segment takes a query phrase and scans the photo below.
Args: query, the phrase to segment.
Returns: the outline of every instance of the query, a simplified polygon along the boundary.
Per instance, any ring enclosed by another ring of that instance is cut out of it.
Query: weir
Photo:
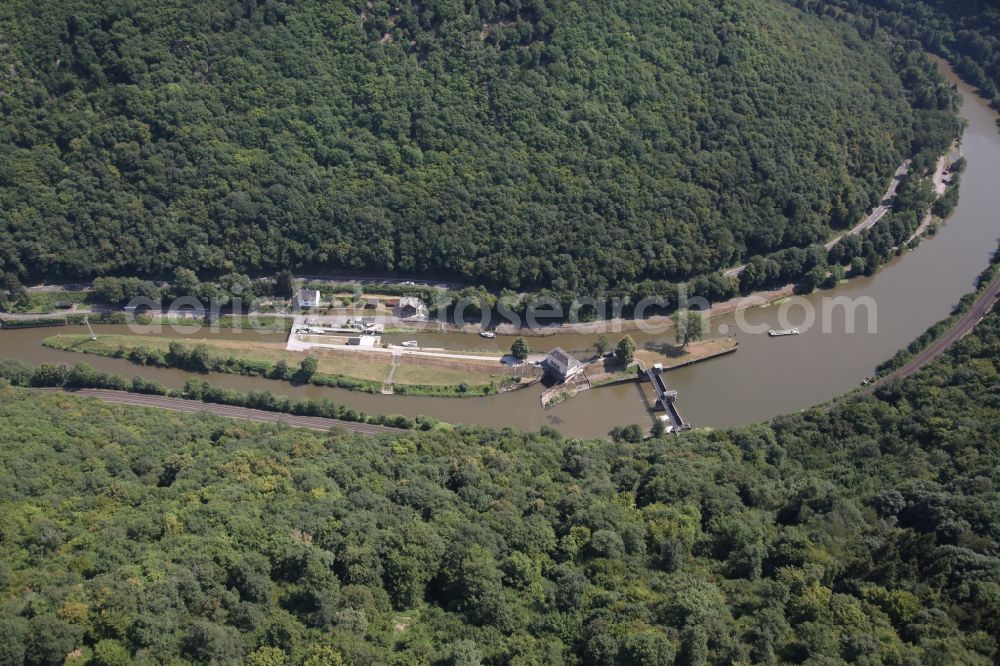
[[[666,413],[665,419],[674,431],[687,430],[693,428],[690,424],[684,421],[680,414],[676,402],[679,393],[675,390],[668,390],[662,376],[663,368],[658,364],[645,371],[657,394],[657,405],[663,408]]]

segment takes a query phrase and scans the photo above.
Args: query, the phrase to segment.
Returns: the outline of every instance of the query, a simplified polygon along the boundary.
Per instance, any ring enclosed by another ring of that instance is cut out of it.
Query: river
[[[740,352],[666,374],[667,385],[678,390],[681,413],[696,426],[726,427],[761,420],[823,402],[854,387],[876,367],[934,323],[948,316],[962,295],[972,290],[976,276],[987,266],[998,239],[1000,194],[995,175],[1000,172],[1000,140],[994,111],[942,63],[941,69],[962,93],[961,115],[969,122],[962,139],[962,151],[968,163],[957,208],[937,235],[889,263],[872,277],[853,279],[833,290],[816,292],[802,300],[822,313],[824,297],[870,298],[877,308],[876,332],[869,333],[865,316],[860,317],[855,333],[845,331],[843,312],[823,324],[822,317],[807,331],[802,321],[803,307],[790,308],[787,321],[780,321],[781,307],[774,305],[744,312],[745,323],[763,330],[794,325],[804,328],[802,335],[780,338],[740,330],[733,314],[712,320],[713,331],[737,336]],[[648,385],[621,385],[589,391],[545,411],[539,405],[540,389],[531,388],[499,396],[463,399],[373,395],[311,386],[296,387],[266,379],[226,375],[206,376],[215,384],[242,391],[265,389],[297,397],[326,397],[365,412],[431,416],[449,422],[531,430],[550,424],[568,436],[604,436],[614,425],[650,424],[649,408],[652,390]],[[83,327],[0,330],[0,356],[21,358],[32,363],[86,361],[96,368],[129,376],[139,374],[172,387],[181,387],[191,375],[182,371],[134,366],[126,361],[50,350],[41,346],[41,339],[55,334],[87,332]],[[455,335],[428,334],[393,337],[419,340],[427,346],[465,347],[471,349],[509,348],[510,339],[484,340],[470,335],[455,343]],[[529,340],[540,351],[559,345],[571,351],[592,348],[595,336],[563,335]],[[673,339],[671,334],[632,333],[639,346]],[[127,327],[102,326],[98,333],[128,333]],[[258,332],[215,334],[259,339]],[[267,340],[284,340],[284,334],[272,334]]]

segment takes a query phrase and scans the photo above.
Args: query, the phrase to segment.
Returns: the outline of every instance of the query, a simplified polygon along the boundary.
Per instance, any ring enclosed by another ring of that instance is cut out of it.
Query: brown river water
[[[886,265],[874,277],[854,279],[832,290],[820,291],[802,299],[818,312],[816,323],[806,330],[802,306],[788,308],[786,321],[780,320],[783,309],[777,305],[745,311],[744,322],[761,330],[799,325],[802,335],[778,338],[739,329],[733,314],[712,320],[712,335],[727,331],[740,341],[740,352],[665,374],[669,387],[678,390],[680,411],[695,426],[725,427],[761,420],[823,402],[858,385],[879,364],[950,313],[962,295],[971,291],[976,277],[987,265],[1000,233],[1000,141],[994,112],[943,65],[947,78],[958,85],[963,97],[962,115],[969,122],[961,143],[967,162],[958,207],[936,236]],[[499,396],[463,399],[375,395],[311,386],[295,386],[261,378],[211,374],[205,378],[218,385],[242,391],[264,389],[296,397],[324,397],[366,412],[431,416],[448,422],[533,430],[549,424],[569,436],[604,436],[613,426],[634,423],[650,425],[651,386],[628,384],[591,390],[547,410],[540,408],[538,386]],[[181,387],[191,374],[178,370],[138,367],[126,361],[52,350],[40,346],[43,338],[60,333],[86,333],[83,327],[0,330],[0,356],[21,358],[31,363],[86,361],[100,370],[131,376],[138,374],[172,387]],[[387,340],[417,339],[423,346],[462,349],[509,349],[511,338],[488,340],[461,334],[388,335]],[[846,331],[844,311],[823,318],[823,299],[832,297],[871,298],[877,309],[876,332],[870,333],[863,307],[853,334]],[[595,335],[563,335],[528,339],[537,352],[560,346],[584,358],[593,346]],[[226,331],[210,336],[283,342],[285,335]],[[630,333],[640,346],[672,339],[672,333]],[[97,333],[129,333],[126,326],[100,326]],[[609,337],[614,343],[620,335],[610,331]],[[191,337],[209,337],[204,332]]]

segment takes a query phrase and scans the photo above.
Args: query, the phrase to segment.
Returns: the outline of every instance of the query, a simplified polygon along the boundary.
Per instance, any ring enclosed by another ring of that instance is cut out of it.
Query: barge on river
[[[788,329],[770,329],[767,334],[771,337],[780,337],[785,336],[798,335],[800,332],[798,328],[792,328]]]

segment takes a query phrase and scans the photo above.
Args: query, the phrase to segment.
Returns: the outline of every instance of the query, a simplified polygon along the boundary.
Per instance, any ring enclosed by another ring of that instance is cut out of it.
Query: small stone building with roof
[[[550,351],[543,362],[543,367],[547,373],[562,382],[569,380],[578,374],[583,371],[584,366],[581,362],[562,349],[558,347]]]

